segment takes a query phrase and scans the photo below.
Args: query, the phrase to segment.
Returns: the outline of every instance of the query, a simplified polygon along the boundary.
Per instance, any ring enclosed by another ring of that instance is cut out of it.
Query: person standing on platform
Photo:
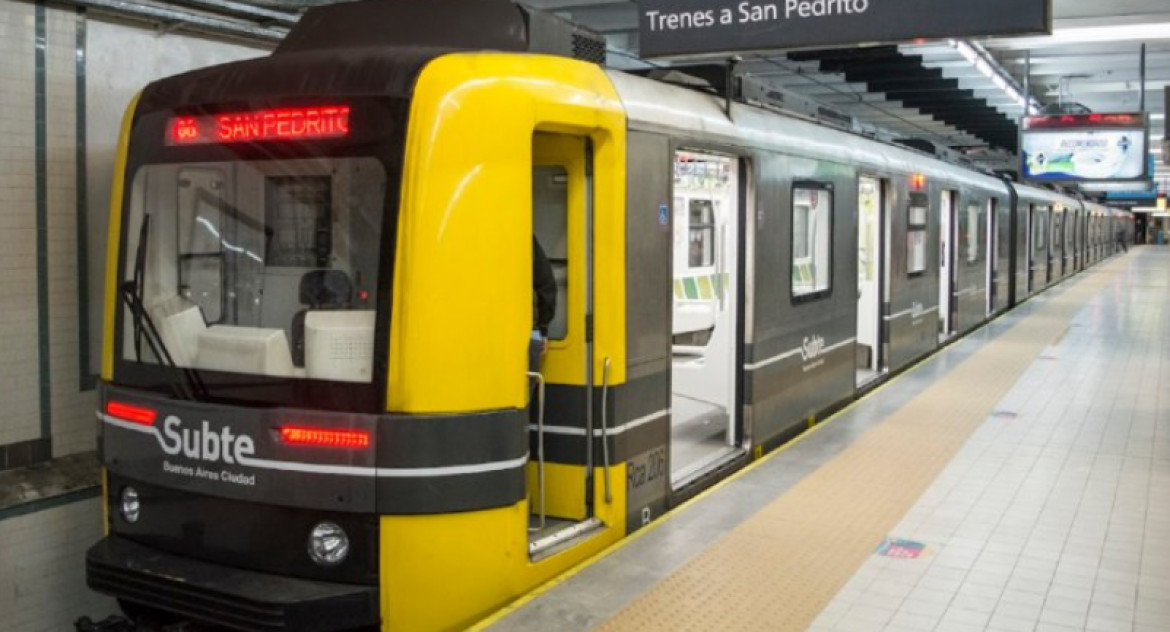
[[[1125,233],[1124,229],[1119,228],[1116,233],[1117,241],[1117,245],[1124,251],[1122,252],[1127,252],[1127,247],[1125,241]]]

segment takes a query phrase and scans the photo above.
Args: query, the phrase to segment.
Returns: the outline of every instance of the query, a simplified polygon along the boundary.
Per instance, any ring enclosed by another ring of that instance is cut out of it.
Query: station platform
[[[1170,311],[1170,250],[1138,247],[1046,291],[883,386],[789,444],[592,561],[505,609],[481,626],[494,632],[528,630],[754,630],[831,632],[998,631],[1066,632],[1071,630],[1153,632],[1170,630]]]

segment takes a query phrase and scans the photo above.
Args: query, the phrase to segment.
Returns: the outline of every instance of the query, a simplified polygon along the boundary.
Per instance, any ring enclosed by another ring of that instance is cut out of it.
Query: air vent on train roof
[[[603,36],[552,14],[516,4],[509,0],[428,0],[424,2],[409,2],[398,0],[361,0],[319,6],[309,9],[276,49],[275,54],[338,49],[422,47],[459,50],[527,51],[570,57],[601,64],[605,62],[606,42]]]

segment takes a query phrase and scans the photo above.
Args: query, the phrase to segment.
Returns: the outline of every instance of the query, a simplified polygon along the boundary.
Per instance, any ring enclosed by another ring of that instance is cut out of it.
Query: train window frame
[[[929,210],[930,198],[926,193],[910,193],[907,205],[907,231],[906,252],[907,278],[914,278],[922,277],[926,274],[928,257],[926,255],[926,249],[928,242],[930,208]],[[922,250],[921,268],[917,270],[913,268],[914,259],[911,254],[915,246],[912,241],[916,234],[921,240],[920,246]],[[921,211],[921,217],[916,216],[915,211]]]
[[[835,250],[834,246],[835,224],[835,188],[832,182],[804,180],[792,182],[789,201],[790,206],[789,223],[790,238],[789,243],[789,255],[790,273],[788,277],[791,303],[795,305],[817,301],[830,297],[834,286],[834,266]],[[828,214],[826,266],[828,271],[825,288],[815,288],[809,292],[798,294],[796,285],[793,280],[797,268],[796,245],[796,214],[797,206],[795,202],[798,190],[809,190],[825,192],[828,196],[827,216]]]

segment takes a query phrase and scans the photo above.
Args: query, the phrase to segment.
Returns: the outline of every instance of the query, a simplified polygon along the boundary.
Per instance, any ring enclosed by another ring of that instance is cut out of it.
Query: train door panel
[[[1088,267],[1089,253],[1090,244],[1089,241],[1089,220],[1091,211],[1087,208],[1081,212],[1079,226],[1079,231],[1080,255],[1078,269],[1083,270]]]
[[[996,289],[994,311],[999,312],[1012,306],[1014,284],[1016,271],[1015,258],[1015,249],[1013,241],[1014,231],[1015,198],[1010,197],[1006,199],[1000,198],[995,202],[996,220]]]
[[[704,151],[680,150],[673,153],[673,291],[671,365],[671,484],[677,488],[706,473],[737,451],[738,380],[737,361],[740,315],[738,267],[743,193],[741,186],[742,164],[738,158]]]
[[[1053,244],[1057,247],[1059,260],[1054,257],[1054,279],[1062,278],[1067,273],[1068,252],[1070,245],[1067,239],[1068,231],[1069,213],[1069,209],[1063,209],[1060,213],[1054,214],[1053,227]]]
[[[1050,211],[1048,207],[1040,206],[1035,206],[1033,211],[1032,234],[1032,251],[1033,273],[1032,291],[1036,292],[1046,287],[1049,281],[1050,257],[1049,251]]]
[[[1073,251],[1071,258],[1071,264],[1070,272],[1075,272],[1079,270],[1081,266],[1081,259],[1083,247],[1082,240],[1082,214],[1080,210],[1073,210],[1073,224],[1071,230],[1072,235]]]
[[[987,259],[985,268],[986,306],[986,314],[990,315],[995,311],[996,307],[998,276],[998,263],[999,249],[997,224],[996,199],[992,198],[987,202],[987,216],[985,225],[986,245],[985,253]]]
[[[1035,290],[1035,271],[1037,250],[1036,249],[1036,227],[1037,213],[1035,205],[1029,203],[1027,216],[1026,249],[1026,264],[1028,273],[1027,280],[1027,295],[1030,296]]]
[[[955,249],[957,240],[956,235],[956,191],[944,190],[941,197],[940,246],[939,303],[940,339],[947,339],[955,330],[954,298],[955,288]]]
[[[878,179],[864,176],[859,179],[858,202],[858,233],[857,364],[857,385],[864,385],[880,376],[885,367],[884,348],[888,342],[884,335],[882,307],[886,292],[888,273],[888,259],[885,254],[888,230],[888,215],[885,210],[885,183]]]
[[[1045,279],[1049,285],[1057,279],[1057,257],[1060,256],[1060,226],[1061,210],[1059,206],[1054,206],[1048,214],[1048,225],[1043,228],[1048,237],[1048,267]]]
[[[986,205],[976,200],[973,195],[968,195],[964,200],[962,207],[956,210],[957,220],[957,232],[952,262],[954,266],[955,286],[952,302],[952,334],[969,328],[984,318],[986,299],[980,297],[981,283],[985,282],[986,272],[985,267],[981,265],[985,252],[982,245],[984,226],[983,211]]]

